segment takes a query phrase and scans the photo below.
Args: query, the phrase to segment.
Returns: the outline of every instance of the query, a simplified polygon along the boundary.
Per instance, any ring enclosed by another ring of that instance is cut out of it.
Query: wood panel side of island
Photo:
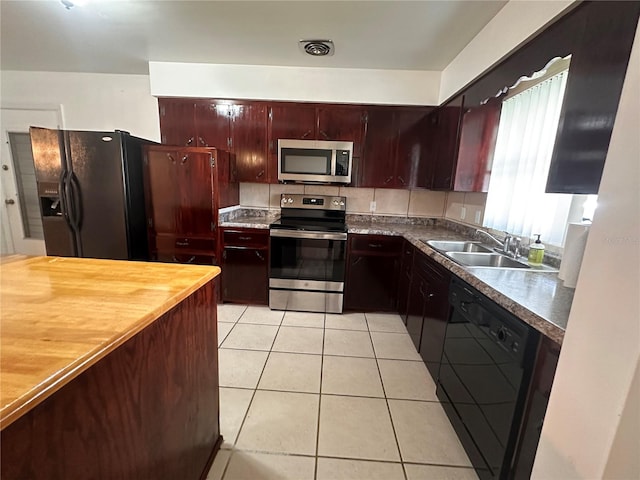
[[[216,304],[215,286],[212,279],[152,323],[27,413],[1,431],[1,480],[77,479],[188,480],[204,479],[222,441],[219,425],[219,399]]]

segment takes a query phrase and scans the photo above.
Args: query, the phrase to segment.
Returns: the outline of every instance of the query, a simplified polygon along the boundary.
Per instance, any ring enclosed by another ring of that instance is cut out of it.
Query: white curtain
[[[531,238],[536,234],[541,234],[542,243],[562,245],[572,195],[544,193],[567,79],[566,70],[508,99],[503,102],[490,180],[484,221],[484,225],[493,229]]]

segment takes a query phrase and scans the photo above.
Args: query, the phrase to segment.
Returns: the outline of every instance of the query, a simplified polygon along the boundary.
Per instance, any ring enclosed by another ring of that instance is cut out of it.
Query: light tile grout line
[[[236,437],[233,442],[231,446],[231,453],[221,476],[221,480],[224,480],[227,471],[235,452],[235,446],[239,438],[251,407],[255,398],[258,386],[266,368],[271,353],[271,349],[270,349],[255,387],[246,411],[237,433]],[[279,325],[277,330],[272,342],[271,347],[272,349],[276,340],[280,327]],[[284,312],[283,310],[281,322],[284,318]],[[243,313],[246,312],[247,308]]]
[[[324,351],[326,319],[326,313],[325,311],[323,318],[322,350],[321,348],[322,355],[320,367],[320,381],[319,390],[318,409],[317,420],[316,443],[315,453],[314,468],[314,480],[317,480],[319,445],[320,423],[321,414],[322,394],[323,368],[324,360]]]
[[[395,427],[392,415],[390,409],[389,402],[387,398],[385,385],[381,373],[375,348],[371,334],[371,331],[368,329],[369,336],[373,351],[374,351],[375,360],[381,384],[385,398],[385,403],[387,407],[388,412],[390,421],[400,460],[402,462],[403,458],[399,443],[398,436]],[[404,476],[405,480],[408,480],[408,478],[404,463],[401,463]],[[365,319],[368,327],[369,327],[369,323],[365,312]]]

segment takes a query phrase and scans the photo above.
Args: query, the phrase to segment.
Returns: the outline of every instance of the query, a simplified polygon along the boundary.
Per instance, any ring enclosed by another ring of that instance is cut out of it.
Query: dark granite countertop
[[[469,268],[459,265],[423,242],[427,240],[462,240],[469,239],[469,233],[473,228],[440,219],[414,219],[386,217],[355,216],[348,215],[347,220],[348,232],[358,234],[371,234],[403,236],[422,252],[510,312],[558,344],[562,343],[575,290],[563,286],[563,282],[557,278],[557,272],[541,272],[517,269]],[[239,209],[227,218],[221,218],[220,227],[252,228],[265,229],[279,217],[275,211]]]

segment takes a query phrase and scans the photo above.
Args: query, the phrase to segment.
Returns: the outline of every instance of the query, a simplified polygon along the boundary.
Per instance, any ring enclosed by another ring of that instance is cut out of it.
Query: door
[[[318,127],[316,136],[318,140],[343,141],[349,141],[353,142],[353,156],[359,158],[361,154],[365,111],[360,107],[348,108],[350,107],[322,106],[318,110]]]
[[[59,128],[61,123],[59,109],[8,109],[2,108],[0,113],[2,129],[2,147],[0,151],[1,175],[0,187],[1,207],[1,234],[0,253],[5,254],[45,255],[46,252],[36,186],[36,182],[28,127],[35,125],[50,128]]]
[[[234,105],[231,126],[232,150],[236,156],[236,162],[239,182],[268,182],[267,170],[268,166],[267,153],[267,109],[266,104]]]
[[[223,283],[222,297],[224,301],[268,305],[268,265],[267,260],[268,254],[266,249],[259,249],[243,247],[225,246],[222,255]]]
[[[68,135],[68,150],[71,162],[71,170],[69,180],[69,197],[73,205],[74,220],[77,225],[79,237],[78,257],[119,259],[124,260],[129,259],[129,255],[123,173],[122,140],[120,135],[113,132],[70,131]]]

